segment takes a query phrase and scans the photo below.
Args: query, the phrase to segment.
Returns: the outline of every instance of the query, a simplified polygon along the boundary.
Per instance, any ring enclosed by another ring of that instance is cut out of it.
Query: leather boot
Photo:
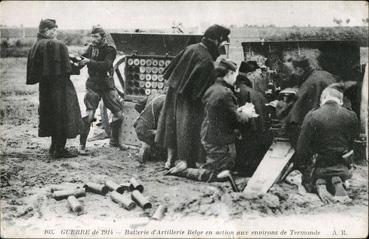
[[[123,119],[119,119],[112,121],[110,124],[111,131],[110,144],[111,147],[118,147],[122,150],[126,150],[127,148],[127,147],[119,143],[119,136]]]
[[[88,119],[88,116],[82,118],[82,126],[80,134],[80,150],[79,154],[84,155],[86,154],[85,150],[87,138],[90,131],[90,127],[91,125]]]

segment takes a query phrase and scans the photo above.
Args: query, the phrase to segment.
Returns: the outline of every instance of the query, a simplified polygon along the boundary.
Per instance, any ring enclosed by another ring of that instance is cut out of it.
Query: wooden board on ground
[[[295,151],[294,149],[288,141],[283,139],[277,139],[272,144],[260,163],[253,175],[248,182],[246,187],[243,192],[243,193],[252,195],[255,194],[257,195],[266,193],[269,189],[280,177],[288,167],[288,164],[293,155]]]

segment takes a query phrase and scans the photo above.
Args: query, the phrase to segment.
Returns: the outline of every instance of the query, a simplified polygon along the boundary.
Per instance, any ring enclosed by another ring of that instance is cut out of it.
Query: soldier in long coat
[[[206,30],[200,43],[194,44],[187,47],[176,56],[166,70],[163,78],[168,79],[169,88],[162,113],[159,119],[158,129],[155,141],[164,148],[168,149],[167,169],[172,167],[176,158],[181,161],[180,168],[184,169],[188,167],[196,167],[196,161],[204,155],[200,140],[200,130],[203,117],[203,107],[201,99],[205,91],[215,80],[213,74],[214,67],[213,63],[219,55],[218,47],[223,43],[228,41],[228,37],[230,30],[218,25],[213,25]]]
[[[39,129],[38,133],[39,137],[51,137],[51,145],[48,153],[56,158],[69,157],[78,156],[65,149],[66,141],[67,138],[74,138],[79,134],[81,125],[81,115],[77,95],[74,86],[70,80],[70,76],[72,69],[69,59],[68,49],[62,42],[55,40],[57,26],[55,20],[49,19],[41,20],[39,27],[39,32],[37,36],[37,40],[29,52],[27,64],[27,79],[26,84],[34,84],[39,83]]]

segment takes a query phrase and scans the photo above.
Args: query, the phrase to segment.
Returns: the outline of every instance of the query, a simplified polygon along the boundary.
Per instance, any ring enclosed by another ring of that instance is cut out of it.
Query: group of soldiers
[[[265,123],[267,99],[266,101],[263,73],[266,67],[258,65],[257,61],[242,61],[239,67],[230,59],[218,59],[229,44],[230,29],[215,24],[205,31],[200,43],[193,44],[186,47],[172,60],[165,70],[164,77],[168,82],[168,91],[166,95],[152,95],[137,104],[135,108],[140,114],[134,125],[138,137],[142,142],[141,154],[144,160],[154,157],[167,159],[164,166],[171,174],[208,182],[217,180],[217,174],[224,170],[230,170],[250,177],[267,150],[271,140]],[[93,27],[91,34],[92,42],[77,65],[78,69],[87,66],[89,76],[86,82],[86,94],[84,100],[87,115],[82,118],[76,93],[69,76],[73,73],[73,67],[70,63],[66,46],[55,39],[57,26],[55,20],[47,19],[40,22],[37,41],[29,52],[27,68],[27,84],[39,84],[40,99],[39,114],[40,118],[39,137],[51,137],[50,155],[56,158],[74,157],[78,155],[65,149],[66,139],[80,135],[80,145],[79,154],[85,155],[89,153],[85,146],[91,124],[95,119],[95,112],[101,100],[112,113],[110,146],[123,147],[118,141],[119,131],[123,118],[123,105],[114,84],[113,73],[113,63],[116,57],[116,48],[107,42],[105,30],[99,26]],[[295,167],[303,173],[304,184],[309,190],[317,192],[323,201],[330,202],[335,197],[347,197],[343,182],[352,176],[349,159],[354,139],[358,132],[358,122],[356,114],[344,106],[343,83],[338,83],[335,76],[312,65],[308,58],[301,56],[295,56],[284,62],[285,67],[297,81],[296,99],[289,103],[279,101],[268,103],[274,107],[296,151],[296,155],[293,159]]]

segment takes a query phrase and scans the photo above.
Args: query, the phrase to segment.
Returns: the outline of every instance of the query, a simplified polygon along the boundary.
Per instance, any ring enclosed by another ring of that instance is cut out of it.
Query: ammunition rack
[[[164,70],[170,63],[173,57],[165,56],[138,56],[134,55],[126,57],[126,62],[124,70],[125,81],[124,82],[125,96],[125,100],[131,101],[135,101],[143,97],[158,93],[159,94],[166,94],[168,89],[167,82],[163,77]]]

